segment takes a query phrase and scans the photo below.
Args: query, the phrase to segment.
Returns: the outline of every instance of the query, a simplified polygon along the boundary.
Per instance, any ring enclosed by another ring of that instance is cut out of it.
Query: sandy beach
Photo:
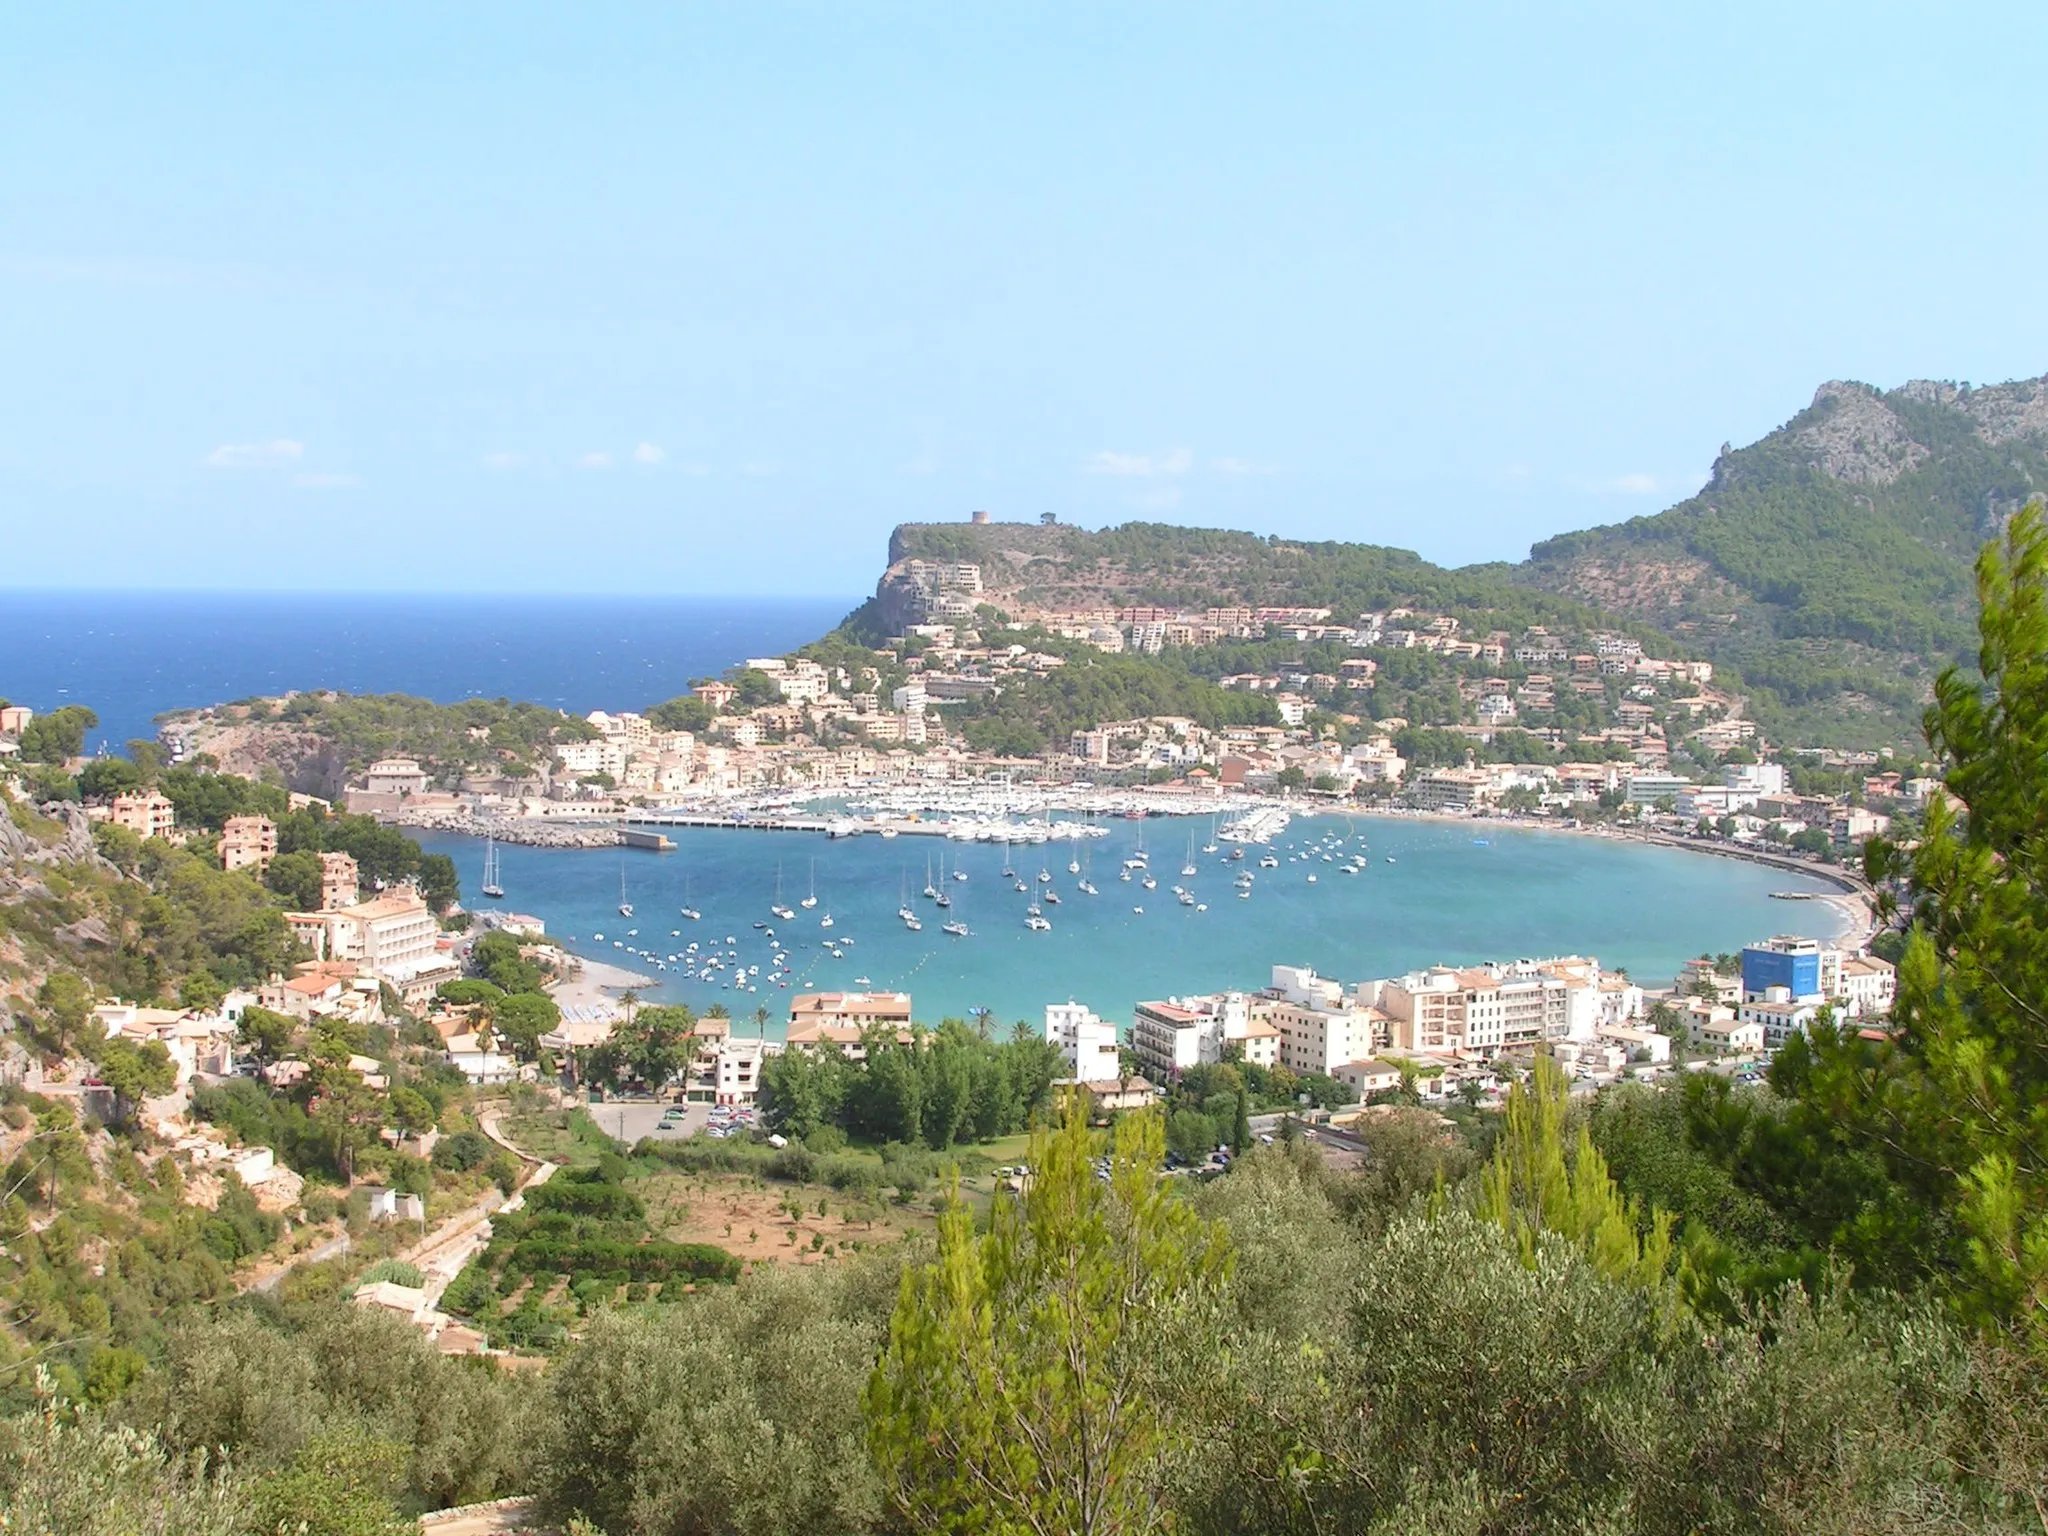
[[[613,1002],[626,990],[649,988],[655,984],[655,977],[603,961],[583,959],[573,964],[567,975],[552,988],[552,996],[563,1010],[597,1008]]]

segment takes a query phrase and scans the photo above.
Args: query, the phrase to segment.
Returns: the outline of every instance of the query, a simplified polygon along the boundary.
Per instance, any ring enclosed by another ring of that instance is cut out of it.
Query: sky
[[[1656,512],[1698,487],[1722,442],[1751,442],[1805,406],[1824,379],[1996,381],[2048,372],[2048,141],[2039,106],[2048,9],[2038,6],[1063,4],[432,5],[17,7],[0,58],[0,586],[852,594],[871,587],[896,522],[1054,514],[1092,527],[1139,519],[1401,545],[1447,563],[1517,558],[1550,533]]]

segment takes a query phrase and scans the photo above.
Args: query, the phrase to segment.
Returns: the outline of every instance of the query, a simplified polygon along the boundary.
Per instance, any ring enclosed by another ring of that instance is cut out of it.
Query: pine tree
[[[1928,739],[1945,761],[1949,800],[1937,796],[1909,863],[1912,924],[1901,961],[1896,1009],[1906,1081],[1893,1093],[1894,1111],[1917,1155],[1937,1157],[1955,1183],[1963,1287],[1970,1309],[1989,1319],[2012,1319],[2048,1348],[2048,534],[2038,500],[2012,519],[2002,540],[1987,546],[1977,564],[1981,643],[1977,678],[1952,668],[1941,678],[1927,720]]]
[[[1231,1257],[1221,1227],[1205,1222],[1159,1178],[1164,1133],[1157,1113],[1121,1116],[1114,1129],[1109,1181],[1097,1179],[1085,1112],[1071,1104],[1059,1128],[1033,1135],[1030,1188],[1020,1200],[998,1199],[985,1236],[975,1237],[971,1212],[955,1197],[940,1220],[937,1262],[905,1273],[887,1344],[864,1398],[872,1450],[904,1518],[913,1528],[972,1532],[1125,1533],[1160,1529],[1165,1519],[1156,1474],[1182,1438],[1159,1362],[1161,1338],[1226,1277]]]
[[[1511,1089],[1494,1158],[1482,1174],[1477,1212],[1515,1238],[1528,1262],[1534,1262],[1539,1232],[1561,1234],[1580,1246],[1601,1272],[1649,1289],[1664,1285],[1671,1260],[1671,1217],[1653,1208],[1646,1222],[1638,1203],[1620,1193],[1586,1125],[1580,1125],[1569,1160],[1565,1152],[1568,1088],[1563,1074],[1551,1057],[1538,1056],[1528,1079]]]

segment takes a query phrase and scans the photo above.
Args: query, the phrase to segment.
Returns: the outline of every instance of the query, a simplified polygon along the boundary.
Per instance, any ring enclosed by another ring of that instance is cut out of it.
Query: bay
[[[1207,821],[1113,822],[1110,836],[1084,844],[1002,847],[918,836],[832,840],[810,833],[670,829],[678,848],[668,853],[502,847],[505,908],[536,914],[575,953],[632,967],[654,978],[645,996],[704,1009],[717,1003],[742,1020],[766,1008],[768,1037],[779,1039],[795,992],[871,987],[909,990],[921,1022],[988,1010],[996,1021],[1040,1020],[1046,1003],[1074,1000],[1122,1022],[1139,999],[1267,985],[1272,964],[1305,964],[1346,983],[1432,964],[1583,953],[1646,982],[1666,982],[1691,955],[1729,951],[1778,931],[1835,932],[1837,913],[1817,903],[1772,901],[1771,890],[1830,891],[1824,882],[1758,865],[1618,839],[1397,817],[1300,818],[1273,847],[1280,867],[1259,870],[1257,847],[1238,865],[1195,851],[1196,877],[1181,877],[1189,833],[1206,842]],[[760,971],[749,991],[656,969],[629,950],[681,956],[690,942]],[[465,836],[425,834],[425,847],[452,855],[474,903],[483,845]],[[1062,901],[1042,906],[1052,931],[1027,931],[1025,906],[1040,899],[1042,867]],[[1142,835],[1158,888],[1117,878]],[[769,980],[775,944],[755,924],[766,923],[792,955],[788,987]],[[928,868],[955,902],[949,913],[920,896]],[[1234,897],[1234,875],[1249,868],[1255,876],[1250,900]],[[1363,841],[1369,856],[1362,874],[1338,872]],[[939,930],[948,916],[967,922],[973,936],[953,939]],[[1177,904],[1173,885],[1187,885],[1207,911]],[[911,933],[895,915],[906,901],[924,925]],[[780,902],[798,910],[794,922],[771,917],[779,882]],[[618,916],[622,880],[636,916]],[[814,871],[818,908],[802,911]],[[939,860],[969,877],[939,880]],[[1000,876],[1007,860],[1028,891]],[[1100,895],[1081,894],[1078,879],[1091,877]],[[1074,857],[1087,860],[1083,877],[1066,870]],[[679,916],[685,904],[701,910],[701,922]]]

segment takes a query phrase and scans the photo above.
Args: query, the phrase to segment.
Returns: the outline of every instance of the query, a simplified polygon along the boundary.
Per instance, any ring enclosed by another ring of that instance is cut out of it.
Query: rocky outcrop
[[[1829,381],[1817,390],[1809,415],[1818,417],[1795,431],[1792,439],[1813,466],[1832,478],[1862,484],[1889,484],[1929,459],[1932,451],[1911,437],[1905,425],[1872,387],[1855,382]]]

